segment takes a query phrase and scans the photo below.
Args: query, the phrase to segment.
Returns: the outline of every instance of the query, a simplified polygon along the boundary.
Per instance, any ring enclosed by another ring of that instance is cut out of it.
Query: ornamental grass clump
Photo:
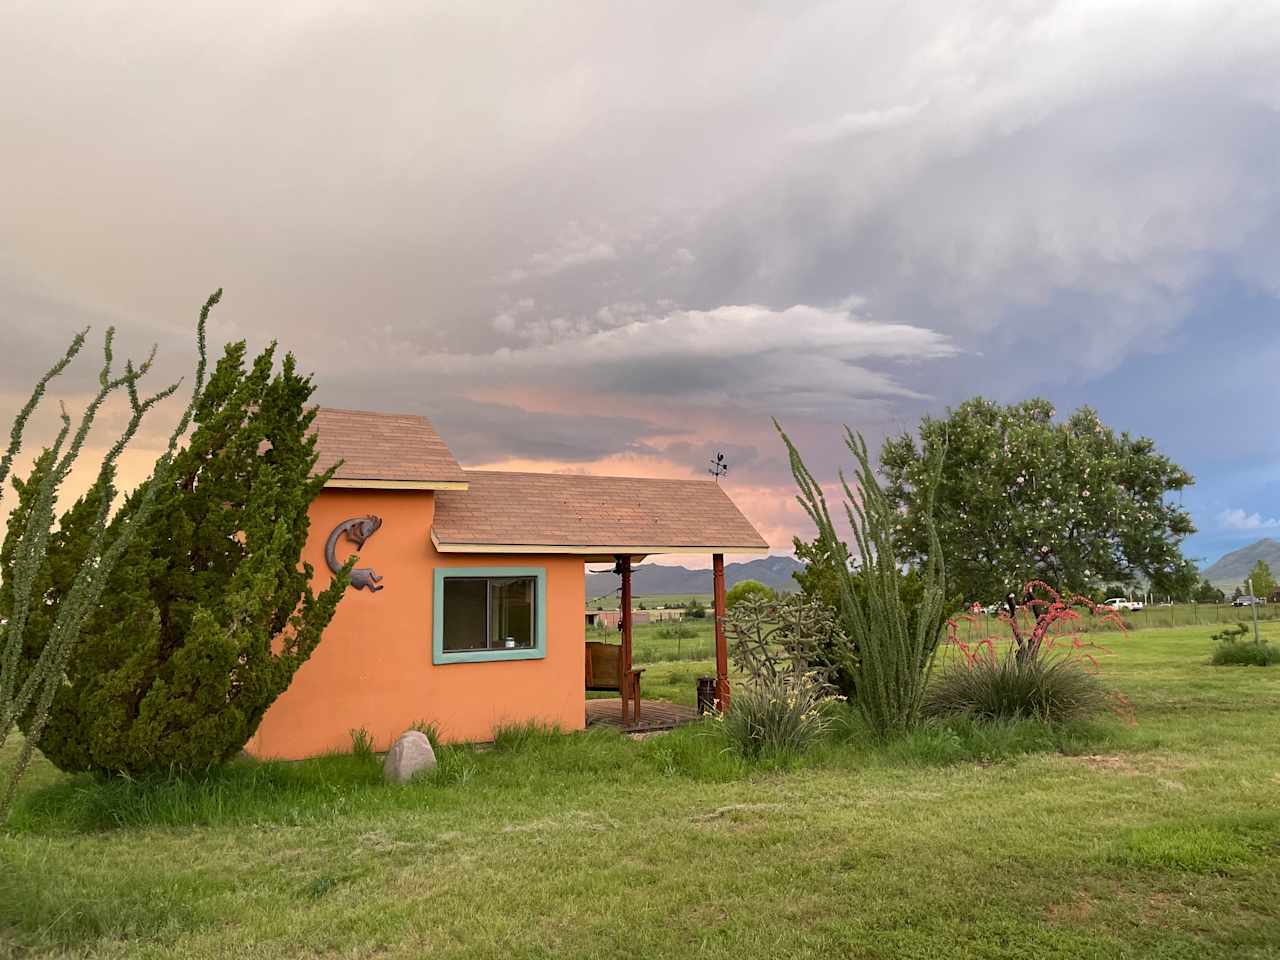
[[[1039,581],[1027,584],[1023,594],[1028,598],[1022,613],[1033,619],[1029,629],[1019,621],[1019,608],[1010,600],[1011,612],[1002,611],[999,618],[1011,632],[1007,640],[987,636],[976,643],[960,641],[953,620],[950,642],[962,656],[933,683],[925,704],[925,714],[932,717],[963,717],[981,722],[1029,719],[1058,724],[1088,719],[1115,700],[1097,676],[1097,660],[1089,650],[1101,650],[1095,642],[1083,640],[1075,626],[1083,620],[1074,607],[1085,606],[1104,620],[1118,616],[1080,596],[1063,597]],[[1036,590],[1048,594],[1049,600],[1035,596]]]
[[[843,643],[833,646],[830,662],[846,672],[857,710],[875,736],[884,737],[910,729],[918,723],[935,656],[946,635],[945,572],[941,546],[933,529],[933,488],[940,477],[944,455],[941,445],[932,449],[921,483],[917,521],[928,534],[929,552],[911,578],[904,575],[906,553],[896,539],[899,513],[878,480],[864,440],[845,427],[845,444],[858,463],[853,477],[857,495],[842,471],[840,477],[846,515],[862,566],[855,570],[849,562],[849,550],[838,536],[822,489],[804,463],[796,448],[775,422],[789,453],[792,472],[800,491],[797,499],[816,526],[821,553],[836,560],[830,565],[838,600],[837,616]],[[904,588],[909,579],[920,589],[909,599]]]
[[[801,755],[825,736],[831,724],[831,707],[840,699],[831,681],[831,668],[822,658],[839,629],[831,610],[798,594],[780,599],[756,595],[742,600],[727,613],[726,628],[736,669],[747,678],[736,687],[728,711],[718,716],[722,731],[739,754],[748,759]]]
[[[1211,665],[1220,666],[1267,666],[1280,663],[1280,648],[1273,647],[1261,638],[1255,640],[1249,636],[1251,631],[1247,624],[1241,622],[1234,626],[1225,628],[1211,637],[1217,644],[1210,658]]]

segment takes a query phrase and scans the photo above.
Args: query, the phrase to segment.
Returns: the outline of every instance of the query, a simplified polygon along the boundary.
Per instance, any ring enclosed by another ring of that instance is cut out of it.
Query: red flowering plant
[[[1122,632],[1126,629],[1117,612],[1078,594],[1063,594],[1038,579],[1024,585],[1021,605],[1011,593],[997,618],[1008,627],[1009,639],[987,636],[973,640],[973,628],[979,618],[973,610],[948,622],[949,644],[960,652],[962,660],[943,673],[930,692],[926,708],[931,715],[963,715],[986,720],[1031,717],[1053,722],[1083,718],[1102,708],[1108,700],[1127,712],[1128,702],[1107,692],[1097,677],[1098,663],[1095,653],[1105,651],[1096,641],[1082,637],[1083,609],[1093,618],[1092,626],[1107,624]],[[960,623],[969,622],[968,639],[960,638]]]

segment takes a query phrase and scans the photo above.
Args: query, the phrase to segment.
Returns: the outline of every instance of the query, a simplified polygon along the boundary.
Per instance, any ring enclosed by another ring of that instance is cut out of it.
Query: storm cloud
[[[114,323],[137,353],[159,342],[164,378],[186,370],[193,313],[212,287],[226,287],[213,338],[277,339],[315,373],[322,403],[429,414],[467,463],[700,475],[709,449],[743,451],[728,481],[781,549],[797,524],[771,416],[778,416],[828,476],[840,460],[837,426],[847,421],[876,439],[978,391],[1006,401],[1044,393],[1062,405],[1093,401],[1115,425],[1151,433],[1202,478],[1192,505],[1203,528],[1245,537],[1239,517],[1275,517],[1280,488],[1280,441],[1256,428],[1275,419],[1274,391],[1252,381],[1251,368],[1276,369],[1280,230],[1280,2],[678,3],[617,4],[203,3],[88,4],[73,1],[0,10],[0,31],[12,41],[0,66],[0,207],[0,400],[8,410],[73,328]],[[1192,412],[1176,423],[1163,420],[1170,377]]]

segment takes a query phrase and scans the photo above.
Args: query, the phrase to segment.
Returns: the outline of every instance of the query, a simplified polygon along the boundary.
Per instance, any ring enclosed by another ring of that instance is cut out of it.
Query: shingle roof
[[[338,461],[343,461],[329,485],[402,485],[430,489],[442,484],[452,486],[466,483],[465,474],[428,420],[418,415],[367,412],[321,407],[317,412],[312,428],[317,435],[318,471],[323,471]]]
[[[500,546],[523,548],[508,552],[628,553],[691,552],[734,553],[765,553],[769,546],[715,481],[656,479],[467,470],[468,490],[437,492],[432,538],[442,552],[481,552],[478,548]]]

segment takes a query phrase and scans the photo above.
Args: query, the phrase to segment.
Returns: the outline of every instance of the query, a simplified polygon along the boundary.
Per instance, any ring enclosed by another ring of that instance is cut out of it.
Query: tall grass
[[[298,762],[241,760],[204,772],[150,780],[72,776],[21,794],[8,824],[11,833],[49,835],[163,827],[177,828],[267,825],[326,826],[346,820],[374,818],[395,812],[454,811],[506,797],[514,807],[529,795],[595,797],[657,781],[668,782],[679,796],[680,783],[730,784],[782,766],[860,770],[869,767],[927,766],[1001,759],[1031,752],[1091,752],[1117,735],[1111,727],[1073,725],[1051,726],[1033,720],[984,725],[962,719],[927,723],[908,733],[885,740],[874,734],[854,708],[836,702],[822,710],[820,720],[791,737],[777,735],[745,753],[734,746],[719,723],[709,720],[637,742],[605,728],[563,734],[537,725],[506,728],[493,749],[450,743],[438,747],[436,770],[397,789],[387,789],[377,756],[337,753]]]

